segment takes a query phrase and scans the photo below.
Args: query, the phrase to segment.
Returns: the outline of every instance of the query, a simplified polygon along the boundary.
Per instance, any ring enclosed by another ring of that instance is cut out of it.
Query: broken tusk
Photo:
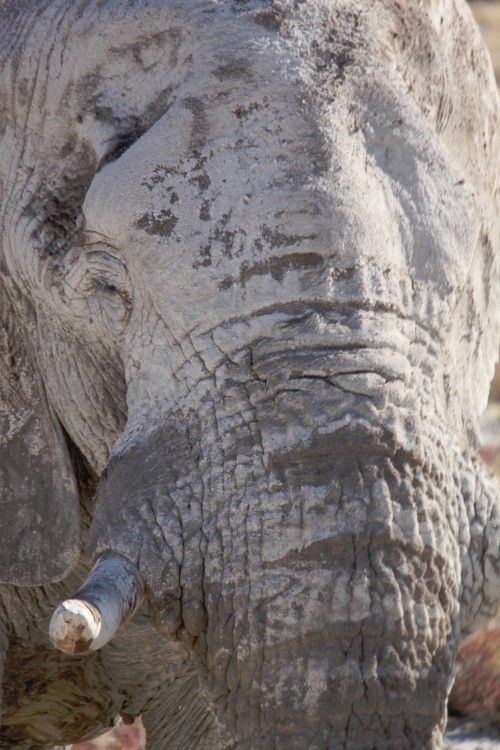
[[[109,642],[119,629],[123,625],[133,616],[144,596],[144,586],[142,578],[135,565],[119,554],[107,552],[98,559],[85,582],[73,598],[66,600],[59,605],[52,616],[49,629],[50,638],[54,646],[61,651],[68,654],[80,654],[97,650]]]

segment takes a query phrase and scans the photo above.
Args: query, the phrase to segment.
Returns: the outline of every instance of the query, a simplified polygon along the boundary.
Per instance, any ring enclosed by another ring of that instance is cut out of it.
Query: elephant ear
[[[0,582],[22,585],[36,585],[62,579],[75,565],[79,551],[79,508],[76,481],[61,427],[48,402],[27,332],[35,320],[33,310],[10,283],[9,279],[0,277]]]

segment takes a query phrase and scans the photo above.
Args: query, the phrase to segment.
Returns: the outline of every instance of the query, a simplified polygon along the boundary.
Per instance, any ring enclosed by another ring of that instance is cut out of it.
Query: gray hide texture
[[[150,750],[435,750],[440,748],[458,640],[494,614],[500,599],[499,488],[477,459],[478,425],[498,349],[499,311],[498,101],[490,63],[465,1],[451,0],[4,0],[0,1],[0,425],[0,651],[4,657],[2,748],[39,748],[94,736],[121,714],[129,719],[142,713]],[[109,549],[136,564],[147,587],[147,604],[115,640],[93,655],[68,657],[48,645],[48,621],[54,607],[78,588],[95,557]]]

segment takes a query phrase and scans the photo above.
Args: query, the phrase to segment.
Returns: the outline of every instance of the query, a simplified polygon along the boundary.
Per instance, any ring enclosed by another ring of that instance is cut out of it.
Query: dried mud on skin
[[[500,619],[498,624],[473,635],[464,644],[458,658],[459,666],[456,683],[452,692],[452,703],[466,715],[474,715],[476,719],[454,716],[450,717],[444,745],[444,750],[500,750]],[[93,740],[71,746],[73,750],[145,750],[145,731],[139,718],[130,727],[120,722],[113,730]],[[479,24],[493,60],[497,81],[500,86],[500,0],[471,0],[471,7]],[[499,365],[491,390],[492,402],[489,408],[489,426],[486,430],[485,443],[481,454],[500,479],[500,369]],[[484,714],[496,717],[494,727]]]

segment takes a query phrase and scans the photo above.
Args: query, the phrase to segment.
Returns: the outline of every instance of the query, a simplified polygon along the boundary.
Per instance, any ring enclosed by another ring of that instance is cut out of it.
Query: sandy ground
[[[452,717],[450,718],[444,746],[446,750],[500,750],[500,731],[496,731],[490,727],[477,724]]]
[[[470,721],[452,717],[449,721],[448,730],[446,734],[444,748],[446,750],[500,750],[500,731],[496,732],[490,727],[483,727]],[[144,747],[145,738],[141,723],[137,721],[133,727],[126,727],[122,724],[114,731],[107,733],[94,741],[72,746],[72,750],[140,750]],[[71,750],[69,746],[58,750]]]
[[[500,4],[499,0],[473,0],[470,4],[475,17],[478,22],[490,52],[495,70],[498,84],[500,84]]]

